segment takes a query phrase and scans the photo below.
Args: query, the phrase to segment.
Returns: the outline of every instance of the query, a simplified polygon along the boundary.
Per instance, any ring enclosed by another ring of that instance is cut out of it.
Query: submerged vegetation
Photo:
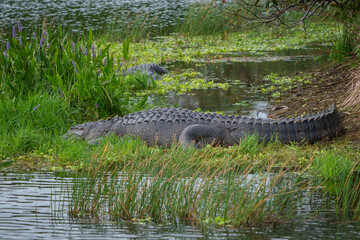
[[[254,86],[254,92],[260,92],[264,94],[270,94],[274,98],[278,98],[282,97],[282,94],[285,94],[301,86],[302,85],[311,83],[311,74],[307,74],[301,73],[295,76],[280,76],[276,73],[272,73],[269,75],[265,76],[263,80],[268,83],[266,83],[261,85],[255,88]]]
[[[248,136],[237,146],[226,148],[185,149],[174,146],[168,149],[149,147],[137,139],[109,137],[102,140],[97,147],[81,141],[65,140],[60,137],[73,125],[115,115],[125,115],[135,111],[168,104],[165,95],[170,92],[178,94],[195,89],[218,88],[228,89],[229,85],[208,80],[193,70],[173,69],[159,80],[142,74],[125,75],[126,69],[136,64],[147,63],[170,64],[180,62],[219,61],[225,53],[244,52],[260,55],[265,52],[300,48],[315,44],[331,44],[330,40],[339,35],[339,25],[335,23],[309,25],[306,33],[294,30],[285,34],[279,34],[284,28],[276,26],[236,32],[221,21],[215,9],[202,3],[199,11],[191,9],[183,22],[175,26],[172,33],[155,39],[150,38],[150,29],[145,27],[145,19],[138,18],[136,24],[128,25],[111,35],[94,36],[91,30],[86,34],[73,35],[60,27],[31,32],[22,31],[20,21],[8,38],[2,35],[0,50],[0,168],[24,170],[50,170],[54,171],[71,170],[77,173],[75,183],[63,199],[70,199],[69,213],[73,217],[108,217],[114,220],[134,221],[139,219],[175,222],[182,220],[190,220],[202,224],[212,224],[236,226],[272,223],[316,216],[324,210],[336,211],[344,216],[359,220],[359,148],[343,139],[311,145],[301,144],[282,145],[276,142],[265,144],[259,142],[257,136]],[[283,77],[274,73],[268,76],[269,86],[263,86],[260,91],[279,97],[283,92],[310,82],[310,77]],[[323,207],[305,211],[302,206],[311,204],[312,198],[324,196]],[[335,42],[335,49],[342,52],[353,39],[343,36],[343,42]]]

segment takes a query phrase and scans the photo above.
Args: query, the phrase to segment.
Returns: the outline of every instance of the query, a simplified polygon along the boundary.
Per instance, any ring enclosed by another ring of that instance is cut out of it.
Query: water
[[[115,239],[119,238],[126,239],[134,239],[138,238],[145,239],[360,239],[360,225],[356,223],[329,222],[330,220],[320,220],[298,223],[281,224],[265,227],[250,227],[239,229],[209,227],[205,230],[188,223],[183,223],[176,226],[172,225],[158,225],[153,223],[143,224],[135,224],[123,222],[114,222],[98,219],[77,219],[69,218],[66,213],[67,205],[57,202],[56,207],[49,201],[58,199],[67,183],[70,187],[74,179],[66,173],[0,173],[0,239]]]
[[[259,93],[254,94],[251,88],[267,83],[263,78],[272,73],[277,73],[281,76],[289,75],[301,72],[306,72],[311,70],[315,70],[326,63],[329,54],[324,53],[324,49],[308,48],[310,49],[292,50],[277,52],[263,52],[260,56],[247,53],[236,53],[222,54],[223,60],[214,62],[202,61],[189,63],[177,62],[169,66],[170,69],[194,69],[203,74],[204,78],[212,80],[215,82],[226,82],[230,84],[230,88],[226,90],[220,89],[194,90],[188,93],[180,95],[169,94],[169,102],[178,106],[193,109],[200,108],[205,111],[222,111],[231,114],[257,116],[261,112],[266,112],[267,106],[277,100],[267,95]]]
[[[90,27],[94,30],[105,29],[114,23],[114,19],[118,19],[116,22],[120,24],[131,22],[132,16],[140,14],[149,14],[150,19],[157,16],[155,27],[164,27],[175,24],[175,22],[183,16],[184,10],[188,8],[190,2],[199,2],[199,0],[159,0],[155,1],[151,0],[42,0],[30,1],[8,0],[0,0],[0,26],[3,25],[8,28],[13,25],[20,19],[25,27],[31,24],[40,25],[46,16],[48,23],[52,22],[56,25],[60,23],[64,26],[76,30],[89,29]],[[130,17],[125,17],[129,15],[130,13]]]

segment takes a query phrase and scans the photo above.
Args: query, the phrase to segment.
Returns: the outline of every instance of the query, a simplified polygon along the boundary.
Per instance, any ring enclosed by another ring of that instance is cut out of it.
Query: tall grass
[[[0,157],[22,154],[42,147],[51,144],[53,137],[63,134],[72,124],[109,116],[113,114],[123,115],[143,109],[147,106],[147,96],[138,97],[135,92],[156,87],[147,76],[139,74],[131,76],[125,76],[125,63],[129,58],[129,39],[124,45],[123,58],[114,58],[110,50],[110,44],[105,44],[106,38],[95,38],[91,30],[85,35],[73,35],[59,27],[55,29],[44,29],[40,31],[29,32],[23,31],[20,21],[14,28],[9,38],[1,38],[0,56]]]
[[[84,158],[90,159],[77,174],[74,185],[68,189],[62,200],[69,204],[69,213],[71,217],[80,217],[100,219],[110,219],[114,221],[137,221],[137,219],[151,219],[156,222],[177,223],[184,220],[200,224],[230,225],[235,226],[270,224],[286,221],[299,221],[327,217],[329,212],[335,218],[339,212],[346,219],[358,219],[359,207],[359,191],[358,154],[350,149],[344,154],[343,149],[333,150],[309,151],[309,160],[299,166],[291,159],[279,160],[277,155],[270,154],[264,156],[265,152],[280,146],[275,142],[267,146],[260,144],[255,136],[249,136],[237,146],[226,149],[218,148],[186,149],[176,146],[166,149],[146,147],[140,140],[121,141],[115,137],[108,137],[90,151],[74,151],[88,154]],[[304,160],[305,156],[300,148],[294,145],[287,147],[296,155],[301,154],[299,158]],[[284,147],[274,151],[284,151]],[[78,158],[73,154],[72,158]]]
[[[351,31],[350,29],[344,28],[343,27],[341,34],[336,35],[335,38],[334,44],[332,48],[331,57],[340,61],[344,61],[350,56],[355,56],[358,58],[360,57],[360,53],[359,48],[360,50],[359,39],[359,35],[357,31]]]
[[[40,149],[50,144],[54,136],[59,135],[69,128],[72,123],[71,116],[77,113],[75,109],[69,109],[66,102],[61,97],[52,95],[47,93],[40,93],[29,96],[26,100],[19,98],[4,100],[0,101],[0,158],[24,154],[35,149]]]
[[[108,217],[114,220],[129,220],[151,218],[156,221],[163,222],[176,222],[184,220],[190,220],[196,223],[211,223],[230,224],[234,226],[273,223],[282,220],[288,220],[297,214],[298,206],[306,203],[306,195],[299,198],[305,191],[312,192],[311,181],[303,177],[303,172],[295,175],[293,170],[282,167],[277,173],[273,173],[274,163],[259,168],[249,164],[241,168],[236,168],[231,159],[224,155],[221,161],[221,167],[215,168],[203,161],[199,162],[198,159],[213,159],[216,151],[207,150],[194,154],[196,150],[173,147],[165,154],[155,152],[145,156],[141,154],[141,146],[134,151],[131,159],[121,161],[126,155],[119,152],[117,164],[104,164],[106,157],[111,151],[105,146],[103,153],[94,157],[92,163],[89,168],[79,173],[73,186],[69,191],[70,202],[69,211],[71,216],[88,216],[97,218]]]
[[[105,38],[94,39],[91,29],[87,36],[70,36],[68,32],[63,32],[61,27],[53,31],[49,29],[43,31],[39,34],[33,33],[29,35],[25,32],[18,30],[13,28],[13,35],[10,39],[4,40],[0,49],[2,53],[0,57],[0,74],[1,78],[0,85],[3,90],[0,94],[0,98],[3,102],[7,98],[25,98],[35,92],[43,91],[56,94],[64,98],[71,106],[81,110],[84,115],[91,116],[104,116],[116,112],[120,115],[124,115],[132,111],[142,109],[146,100],[134,97],[133,92],[139,89],[132,89],[125,77],[122,70],[122,58],[114,59],[110,51],[110,44],[104,45]],[[128,53],[124,58],[129,59]],[[129,52],[128,47],[124,54]]]
[[[203,1],[199,3],[194,3],[189,6],[189,8],[185,14],[184,18],[178,21],[171,30],[172,33],[180,33],[185,34],[189,36],[204,35],[221,34],[227,31],[231,30],[230,20],[228,20],[226,15],[218,9],[215,5],[215,1]]]
[[[139,13],[134,16],[127,14],[123,13],[118,16],[115,16],[113,25],[109,26],[108,35],[111,40],[115,41],[124,39],[129,38],[132,42],[136,42],[145,41],[154,35],[158,30],[153,29],[153,26],[156,22],[157,17],[151,17],[149,13],[143,12],[144,13]]]
[[[317,176],[316,181],[323,186],[323,191],[324,193],[334,197],[334,203],[336,210],[346,218],[350,217],[358,220],[360,217],[360,182],[359,167],[360,159],[357,159],[356,156],[343,156],[340,151],[335,150],[331,151],[321,151],[314,159],[313,169],[317,172]]]
[[[203,35],[220,34],[226,31],[231,31],[231,24],[226,15],[223,14],[215,5],[215,1],[203,1],[196,3],[191,3],[188,8],[184,13],[184,15],[179,17],[175,24],[159,28],[157,21],[157,16],[151,17],[149,13],[144,12],[133,16],[123,13],[118,16],[115,16],[113,24],[109,28],[107,35],[113,40],[121,40],[127,37],[129,37],[131,41],[136,42],[145,41],[155,36],[172,34],[176,33],[185,34],[190,36]]]

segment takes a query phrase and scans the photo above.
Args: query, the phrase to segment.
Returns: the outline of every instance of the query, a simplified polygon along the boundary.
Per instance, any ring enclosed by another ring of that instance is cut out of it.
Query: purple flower
[[[42,105],[38,104],[37,106],[33,108],[33,112],[34,111],[40,107]]]
[[[63,45],[61,45],[62,49],[62,51],[65,51],[65,49]]]
[[[19,43],[22,48],[23,46],[23,42],[22,44],[21,36],[19,36]]]
[[[120,63],[120,64],[116,72],[118,73],[123,64],[124,63]]]
[[[92,44],[91,47],[91,49],[93,57],[94,59],[96,57],[94,44]]]
[[[43,34],[44,37],[48,35],[47,34],[45,30],[44,29]]]
[[[61,97],[63,97],[64,99],[65,96],[63,92],[61,91],[60,87],[58,87]]]
[[[85,56],[89,55],[88,54],[87,48],[85,48]]]
[[[8,58],[8,54],[6,50],[4,53],[4,54],[6,58]]]
[[[11,43],[7,42],[7,50],[11,49],[10,48],[10,44]]]
[[[18,28],[19,33],[23,32],[22,31],[21,25],[20,21],[17,22]]]
[[[99,55],[101,55],[101,49],[99,47]]]
[[[102,75],[101,74],[101,70],[99,68],[98,72],[98,76]]]
[[[156,79],[156,75],[154,73],[153,75],[153,81],[157,80]]]
[[[105,58],[103,64],[103,68],[106,64],[107,62],[107,59]]]
[[[122,73],[124,77],[125,75],[125,70],[126,69],[122,68]]]
[[[95,108],[96,106],[96,109],[99,107],[97,103],[96,104]]]
[[[16,30],[14,25],[12,28],[13,38],[17,38],[16,34]]]
[[[35,32],[33,32],[33,38],[36,40],[37,37]]]
[[[74,65],[74,71],[75,69],[76,73],[80,73],[79,72],[77,69],[75,61],[72,61],[73,67]]]
[[[41,48],[43,43],[44,43],[45,40],[44,37],[42,37],[40,42],[39,47]]]
[[[73,50],[75,53],[75,43],[72,43]]]

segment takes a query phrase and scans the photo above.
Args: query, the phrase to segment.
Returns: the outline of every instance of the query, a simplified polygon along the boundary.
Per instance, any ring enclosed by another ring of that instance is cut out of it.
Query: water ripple
[[[167,0],[160,0],[156,1],[146,0],[137,0],[133,1],[129,0],[48,0],[29,1],[7,0],[2,0],[0,3],[0,24],[8,28],[13,25],[19,20],[23,22],[25,26],[29,24],[41,24],[45,16],[51,22],[60,23],[64,26],[70,27],[74,29],[90,28],[97,29],[106,29],[106,27],[114,22],[114,16],[125,16],[130,13],[134,14],[147,13],[152,17],[157,16],[156,26],[165,26],[173,24],[183,13],[188,7],[190,2],[198,2],[201,0],[179,0],[175,1]],[[127,22],[132,20],[129,18]]]

